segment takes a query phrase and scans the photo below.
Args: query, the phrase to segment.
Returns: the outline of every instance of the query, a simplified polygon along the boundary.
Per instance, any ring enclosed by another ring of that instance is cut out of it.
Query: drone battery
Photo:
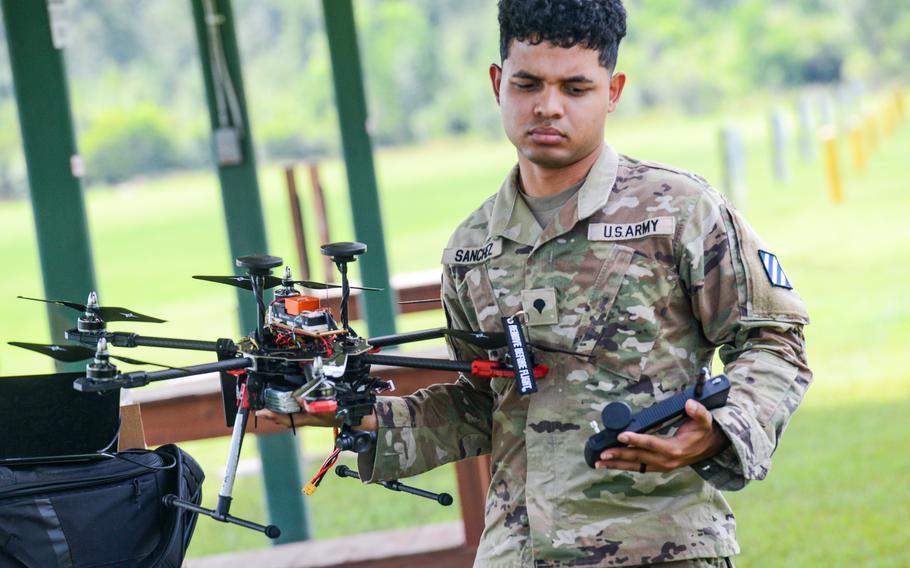
[[[272,388],[266,388],[263,392],[263,396],[266,408],[275,412],[285,414],[289,414],[298,412],[302,409],[298,404],[293,395],[293,391],[289,391]]]
[[[320,306],[320,300],[315,297],[302,295],[285,298],[284,301],[285,309],[288,315],[296,316],[304,312],[309,312],[318,310]]]

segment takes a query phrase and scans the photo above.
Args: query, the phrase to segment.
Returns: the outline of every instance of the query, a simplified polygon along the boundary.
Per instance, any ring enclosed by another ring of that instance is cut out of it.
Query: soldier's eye
[[[571,95],[582,95],[586,93],[586,92],[590,90],[588,87],[579,86],[575,85],[569,85],[565,87],[565,91]]]

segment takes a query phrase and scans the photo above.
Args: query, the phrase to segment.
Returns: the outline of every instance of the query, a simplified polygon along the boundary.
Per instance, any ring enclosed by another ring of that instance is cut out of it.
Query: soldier
[[[738,553],[734,517],[720,490],[739,490],[751,480],[765,479],[782,433],[810,383],[802,329],[808,322],[807,312],[778,261],[737,211],[702,178],[678,169],[621,155],[604,142],[605,119],[618,104],[627,76],[615,70],[618,46],[627,29],[621,0],[499,0],[502,64],[490,66],[490,77],[507,136],[518,150],[518,162],[497,192],[458,226],[443,254],[443,304],[452,327],[501,332],[501,317],[524,314],[530,341],[553,349],[535,352],[536,361],[551,367],[535,394],[520,395],[513,378],[482,380],[469,376],[404,397],[381,398],[362,427],[379,430],[374,451],[360,456],[361,476],[371,481],[410,476],[462,458],[491,453],[492,479],[476,566],[730,566],[729,557]],[[732,386],[726,406],[710,412],[693,400],[686,405],[687,421],[658,435],[622,434],[628,448],[604,450],[594,470],[585,465],[582,449],[604,405],[621,399],[638,411],[691,385],[718,349]],[[449,351],[460,360],[501,356],[453,339]]]

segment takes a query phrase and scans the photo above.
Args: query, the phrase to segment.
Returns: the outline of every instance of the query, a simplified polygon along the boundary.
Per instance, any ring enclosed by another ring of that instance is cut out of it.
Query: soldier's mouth
[[[563,142],[567,137],[564,132],[556,128],[548,126],[535,127],[529,131],[530,138],[535,142],[543,144],[557,144]]]

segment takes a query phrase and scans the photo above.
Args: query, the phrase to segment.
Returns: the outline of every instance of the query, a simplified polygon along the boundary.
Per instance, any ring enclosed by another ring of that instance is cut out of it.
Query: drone
[[[65,331],[65,337],[78,345],[49,345],[15,342],[9,344],[42,353],[64,362],[88,361],[84,377],[77,378],[73,385],[78,392],[95,393],[139,387],[155,382],[215,372],[220,373],[226,423],[232,430],[226,469],[215,509],[208,509],[168,494],[165,504],[264,533],[268,538],[278,538],[282,532],[277,526],[260,524],[230,515],[233,490],[242,445],[251,414],[263,408],[292,417],[297,412],[334,413],[336,424],[335,448],[303,492],[312,494],[335,463],[341,451],[368,452],[375,442],[376,433],[357,429],[362,419],[372,414],[377,395],[395,390],[393,382],[371,375],[371,364],[448,371],[473,375],[478,378],[510,377],[532,382],[547,376],[547,365],[533,363],[533,352],[526,348],[523,337],[516,343],[513,336],[522,336],[520,322],[510,329],[513,334],[441,328],[363,339],[349,326],[348,307],[351,290],[379,291],[375,288],[350,286],[347,266],[368,250],[364,243],[340,242],[323,245],[320,252],[331,259],[341,275],[341,285],[293,279],[290,267],[286,267],[282,278],[271,273],[284,264],[282,259],[268,254],[237,257],[236,265],[246,273],[240,276],[193,276],[197,279],[230,285],[253,292],[257,307],[257,325],[252,332],[236,341],[226,338],[210,341],[154,337],[106,329],[109,322],[163,323],[160,319],[119,307],[101,307],[96,292],[91,292],[86,303],[19,297],[59,305],[81,312],[75,328]],[[443,337],[453,338],[492,352],[508,346],[501,359],[451,360],[379,354],[381,348]],[[111,354],[108,347],[130,348],[141,346],[214,352],[218,361],[182,367],[172,367]],[[452,505],[452,495],[427,491],[394,481],[379,482],[382,487],[431,499],[444,506]],[[311,290],[341,289],[339,322],[319,298],[302,293],[296,286]],[[133,364],[165,367],[160,371],[120,372],[112,360]],[[359,473],[341,464],[334,471],[340,477],[359,478]],[[273,289],[273,298],[267,302],[265,291]]]

